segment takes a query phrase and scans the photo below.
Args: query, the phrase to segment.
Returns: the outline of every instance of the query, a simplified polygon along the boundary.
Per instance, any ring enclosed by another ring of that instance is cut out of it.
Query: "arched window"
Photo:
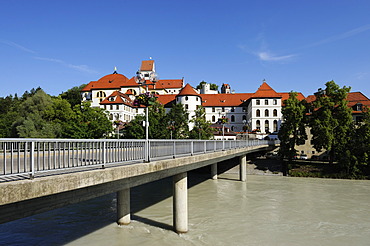
[[[269,122],[267,119],[265,122],[265,132],[268,133],[269,131]]]
[[[101,91],[97,92],[97,97],[106,97],[106,95],[104,91]]]
[[[277,109],[274,109],[273,112],[273,116],[276,117],[277,117]]]
[[[113,114],[110,114],[109,117],[110,120],[113,120]]]
[[[213,114],[212,118],[212,122],[215,122],[216,120],[216,118]]]
[[[269,117],[269,110],[267,108],[265,111],[265,117]]]
[[[235,116],[233,115],[231,115],[231,122],[235,122]]]
[[[257,120],[256,123],[256,129],[260,130],[261,126],[260,125],[260,120]]]
[[[277,120],[274,120],[273,124],[273,128],[274,132],[277,132],[278,131],[277,126],[278,128]]]
[[[188,101],[188,96],[187,97],[186,95],[185,100]]]
[[[234,131],[234,126],[231,126],[231,131]]]
[[[260,110],[258,108],[256,111],[256,117],[260,117]]]

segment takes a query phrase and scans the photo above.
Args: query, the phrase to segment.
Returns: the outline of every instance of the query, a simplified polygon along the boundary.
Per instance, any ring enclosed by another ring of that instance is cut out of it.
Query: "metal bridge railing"
[[[187,140],[149,140],[148,143],[144,140],[117,140],[97,139],[95,140],[87,139],[0,139],[0,177],[16,175],[29,175],[32,179],[36,173],[47,172],[66,169],[76,169],[86,167],[100,166],[104,167],[111,164],[124,163],[129,163],[179,157],[179,156],[194,155],[212,152],[245,147],[271,144],[271,141],[261,140]],[[149,151],[148,156],[145,156],[145,147],[149,143]]]

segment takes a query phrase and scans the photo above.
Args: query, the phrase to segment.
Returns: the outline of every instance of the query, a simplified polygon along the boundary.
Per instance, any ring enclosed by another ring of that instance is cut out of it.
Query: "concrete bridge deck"
[[[180,232],[187,232],[187,172],[191,170],[197,169],[205,166],[212,165],[212,177],[217,178],[217,163],[229,159],[239,157],[240,163],[240,179],[245,181],[246,177],[246,155],[251,153],[268,151],[274,149],[274,145],[263,144],[263,145],[244,147],[209,153],[162,160],[114,166],[96,169],[80,172],[74,172],[56,175],[45,176],[32,179],[21,180],[0,183],[0,223],[6,222],[64,206],[115,192],[117,192],[117,207],[118,215],[117,220],[119,224],[126,224],[130,223],[130,188],[164,178],[174,176],[174,223],[175,231]]]

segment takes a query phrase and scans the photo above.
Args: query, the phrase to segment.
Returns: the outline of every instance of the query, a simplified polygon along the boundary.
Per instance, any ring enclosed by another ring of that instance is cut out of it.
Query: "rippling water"
[[[294,178],[272,176],[249,176],[246,184],[237,180],[238,174],[222,174],[219,180],[209,180],[205,175],[190,173],[189,178],[189,233],[178,235],[172,231],[172,180],[167,179],[132,189],[132,224],[120,227],[115,222],[116,212],[114,194],[27,218],[0,225],[0,245],[199,245],[338,245],[370,245],[370,181],[362,181]]]

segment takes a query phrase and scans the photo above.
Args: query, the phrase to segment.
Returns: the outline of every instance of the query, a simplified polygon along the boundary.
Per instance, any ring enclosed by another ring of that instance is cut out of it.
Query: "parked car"
[[[309,157],[305,154],[300,155],[300,158],[299,159],[303,160],[307,160],[308,158]]]

